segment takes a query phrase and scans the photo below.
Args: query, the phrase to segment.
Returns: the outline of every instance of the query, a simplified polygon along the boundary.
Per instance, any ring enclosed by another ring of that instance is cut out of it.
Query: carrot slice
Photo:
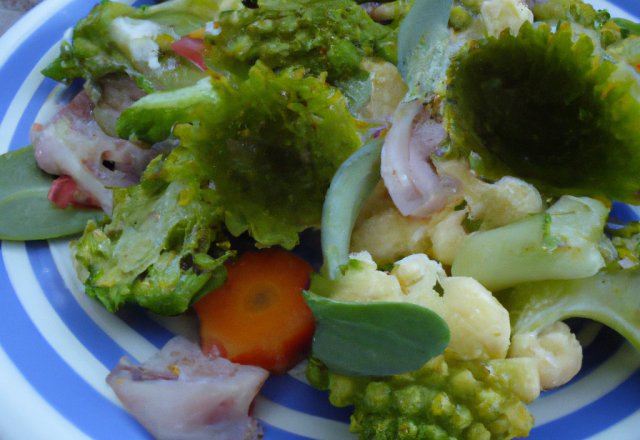
[[[208,354],[216,352],[236,363],[260,366],[276,374],[283,374],[303,358],[305,350],[309,347],[314,331],[314,318],[301,293],[307,282],[312,268],[306,261],[285,251],[273,248],[247,252],[237,261],[227,264],[228,278],[226,283],[197,302],[194,307],[200,319],[203,353]]]

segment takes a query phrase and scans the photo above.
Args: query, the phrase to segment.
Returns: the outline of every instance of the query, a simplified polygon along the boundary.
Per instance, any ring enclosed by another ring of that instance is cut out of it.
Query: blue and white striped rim
[[[154,354],[173,334],[172,329],[189,327],[188,318],[162,319],[142,312],[112,315],[85,295],[70,263],[67,240],[28,243],[0,242],[0,437],[4,440],[151,439],[150,435],[122,407],[105,381],[106,374],[124,354],[141,362]],[[640,423],[640,354],[616,334],[593,323],[579,322],[577,330],[582,341],[588,341],[583,370],[571,383],[559,390],[546,393],[529,407],[537,421],[530,439],[638,439],[637,427]],[[29,144],[28,133],[31,124],[56,84],[39,73],[54,57],[64,31],[89,13],[94,3],[83,0],[46,0],[21,20],[0,39],[0,154]],[[266,440],[312,438],[322,440],[354,439],[348,431],[350,410],[331,407],[325,393],[315,390],[294,374],[270,378],[262,389],[255,412],[265,428]],[[595,6],[609,9],[612,15],[625,17],[640,16],[640,3],[635,0],[616,0],[609,2],[593,0]],[[616,205],[615,216],[624,219],[639,219],[634,211],[623,205]]]

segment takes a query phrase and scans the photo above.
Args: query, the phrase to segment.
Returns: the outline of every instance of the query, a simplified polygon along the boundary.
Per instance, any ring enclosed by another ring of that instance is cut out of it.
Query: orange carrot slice
[[[307,282],[312,268],[306,261],[285,251],[273,248],[247,252],[237,261],[227,264],[228,280],[223,286],[213,291],[194,305],[201,322],[202,347],[205,354],[216,352],[236,363],[260,366],[276,374],[283,374],[303,358],[305,350],[309,347],[314,331],[314,318],[301,293]]]

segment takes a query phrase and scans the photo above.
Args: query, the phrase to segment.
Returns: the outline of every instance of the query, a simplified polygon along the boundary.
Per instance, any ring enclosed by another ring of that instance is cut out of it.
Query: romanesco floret
[[[394,439],[418,439],[441,440],[461,439],[472,440],[509,439],[527,435],[533,424],[533,418],[524,405],[525,401],[504,378],[504,369],[494,367],[483,361],[462,361],[450,359],[446,354],[433,359],[417,372],[381,378],[347,377],[332,373],[321,363],[312,359],[307,366],[307,377],[315,388],[330,390],[330,402],[337,406],[354,405],[350,431],[359,434],[361,439],[381,440]],[[524,378],[515,382],[527,382],[536,368],[524,362],[511,370]],[[507,363],[516,359],[499,361]]]

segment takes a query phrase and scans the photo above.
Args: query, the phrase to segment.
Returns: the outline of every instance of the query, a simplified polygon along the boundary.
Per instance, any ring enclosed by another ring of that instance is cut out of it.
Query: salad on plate
[[[527,436],[536,422],[527,407],[544,392],[566,385],[581,369],[584,349],[565,319],[584,318],[609,326],[640,350],[640,222],[622,223],[609,214],[615,206],[640,204],[640,25],[578,0],[401,0],[358,4],[352,0],[172,0],[139,8],[104,0],[64,35],[58,56],[42,73],[60,84],[30,129],[30,146],[0,156],[0,239],[37,240],[71,236],[70,261],[87,295],[110,311],[186,317],[199,324],[199,338],[178,336],[140,366],[124,357],[105,379],[126,409],[157,439],[255,439],[264,434],[253,416],[256,396],[268,376],[304,370],[302,381],[327,392],[331,405],[351,408],[350,431],[363,439],[508,439]]]

